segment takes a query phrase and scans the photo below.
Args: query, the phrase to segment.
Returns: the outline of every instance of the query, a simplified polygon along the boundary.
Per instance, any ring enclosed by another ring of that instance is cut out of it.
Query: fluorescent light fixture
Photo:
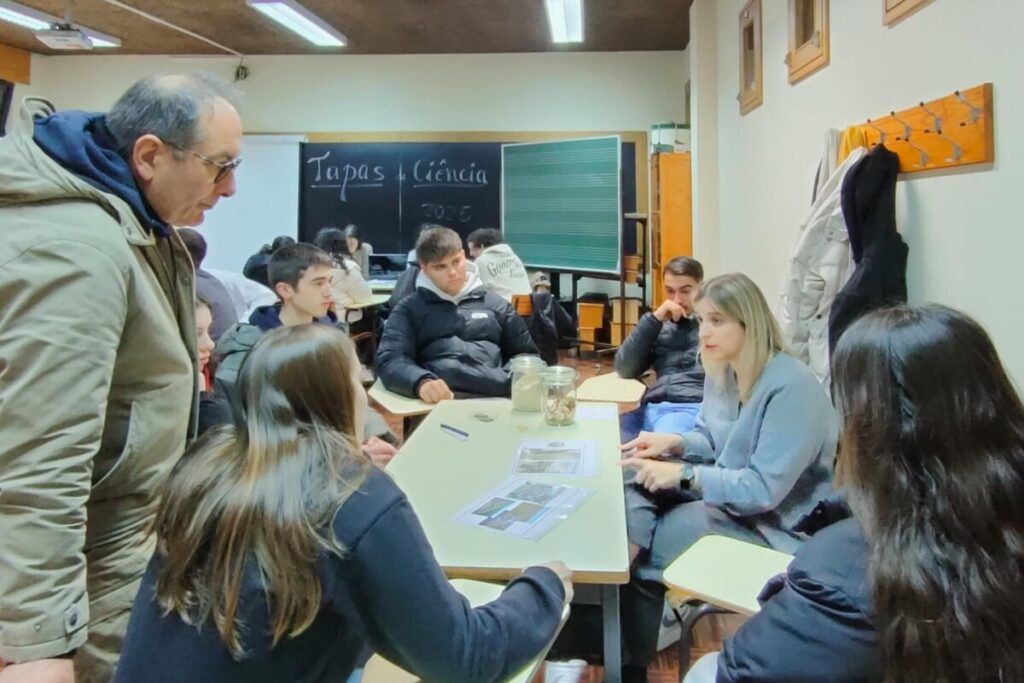
[[[545,0],[548,19],[553,41],[557,43],[577,43],[583,41],[583,15],[582,0]]]
[[[0,0],[0,20],[15,24],[34,31],[49,29],[57,19],[52,16],[25,6],[5,0]]]
[[[33,31],[49,30],[57,25],[62,25],[66,23],[64,19],[45,13],[9,0],[0,0],[0,21],[5,21]],[[121,41],[117,38],[90,28],[75,24],[90,40],[95,48],[115,48],[121,46]]]
[[[90,40],[95,48],[116,48],[121,47],[121,42],[118,38],[81,26],[77,26]]]
[[[348,41],[345,36],[315,14],[311,12],[294,0],[246,0],[246,4],[299,35],[306,40],[318,46],[325,47],[344,47]]]

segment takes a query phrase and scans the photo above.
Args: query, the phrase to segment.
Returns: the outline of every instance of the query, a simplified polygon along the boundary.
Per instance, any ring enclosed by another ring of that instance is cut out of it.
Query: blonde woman
[[[827,395],[809,368],[784,352],[781,331],[760,289],[744,274],[726,274],[704,282],[694,302],[700,322],[701,357],[706,373],[704,400],[695,430],[680,434],[642,432],[637,438],[623,445],[623,467],[634,476],[627,486],[627,522],[634,577],[623,597],[624,632],[627,636],[627,681],[646,681],[644,670],[654,656],[663,599],[662,570],[701,536],[714,532],[793,553],[805,538],[793,527],[831,492],[837,437],[837,419]]]

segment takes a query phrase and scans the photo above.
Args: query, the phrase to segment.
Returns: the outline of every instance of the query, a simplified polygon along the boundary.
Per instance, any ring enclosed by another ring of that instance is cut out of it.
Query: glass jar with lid
[[[552,366],[543,371],[544,397],[543,405],[545,422],[550,425],[560,426],[573,424],[575,417],[577,396],[576,391],[577,372],[572,368],[564,366]]]
[[[521,413],[536,413],[541,412],[543,400],[543,394],[542,373],[547,366],[545,362],[537,355],[521,355],[513,358],[510,365],[511,375],[511,395],[513,411]]]

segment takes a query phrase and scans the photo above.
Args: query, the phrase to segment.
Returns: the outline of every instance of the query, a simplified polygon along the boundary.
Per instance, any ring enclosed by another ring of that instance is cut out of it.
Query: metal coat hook
[[[873,123],[870,118],[866,120],[867,125],[872,128],[879,133],[880,137],[879,144],[884,145],[886,138],[886,132]]]
[[[970,124],[976,124],[979,118],[981,110],[976,107],[967,100],[959,90],[956,90],[954,94],[958,100],[970,109]]]
[[[890,115],[892,118],[903,126],[903,137],[905,140],[909,140],[911,135],[912,129],[910,125],[898,118],[895,111],[890,111]]]
[[[932,117],[933,121],[933,127],[935,131],[941,135],[942,133],[942,121],[940,117],[936,114],[928,109],[923,101],[919,103],[919,107],[927,114]]]
[[[924,102],[919,102],[920,108],[933,119],[933,127],[936,135],[951,146],[952,150],[952,157],[946,159],[946,161],[951,162],[959,161],[962,155],[962,151],[958,144],[944,135],[942,127],[942,120],[938,115],[928,109]]]
[[[918,152],[919,158],[919,165],[923,166],[927,163],[928,157],[926,151],[916,146],[911,140],[912,127],[897,116],[895,111],[890,111],[890,116],[903,127],[903,140],[913,149]]]

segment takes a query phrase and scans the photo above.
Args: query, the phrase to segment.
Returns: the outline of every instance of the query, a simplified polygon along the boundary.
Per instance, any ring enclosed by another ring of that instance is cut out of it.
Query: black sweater
[[[560,620],[564,592],[557,576],[550,570],[535,567],[510,583],[498,600],[475,609],[450,586],[435,559],[418,520],[405,496],[387,475],[372,467],[363,485],[338,509],[332,528],[347,550],[345,558],[323,555],[318,566],[323,589],[322,608],[312,625],[296,638],[285,638],[271,650],[265,595],[254,563],[245,579],[240,614],[246,627],[244,643],[248,656],[235,662],[209,622],[198,629],[183,622],[175,613],[164,617],[153,599],[156,558],[150,564],[134,606],[114,682],[177,683],[259,683],[304,682],[343,683],[373,650],[428,681],[468,683],[505,680],[537,656],[552,638]]]
[[[646,313],[639,321],[635,328],[619,348],[614,359],[615,370],[622,378],[637,379],[652,367],[657,375],[656,381],[646,390],[642,400],[642,404],[668,402],[673,403],[701,403],[703,399],[704,371],[699,359],[699,325],[694,318],[682,318],[677,322],[670,320],[659,322],[652,313]]]

